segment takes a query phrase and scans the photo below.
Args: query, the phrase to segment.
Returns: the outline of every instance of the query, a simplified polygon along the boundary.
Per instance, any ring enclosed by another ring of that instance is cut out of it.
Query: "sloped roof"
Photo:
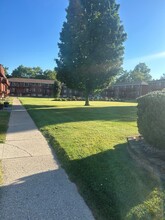
[[[33,83],[48,84],[54,84],[54,80],[48,80],[40,79],[26,78],[9,78],[9,82],[16,82],[29,83]]]
[[[165,79],[158,79],[160,80],[155,80],[149,81],[149,84],[162,82],[165,82]]]
[[[131,86],[134,85],[132,86],[139,85],[137,86],[142,85],[148,85],[148,83],[143,81],[141,82],[132,82],[134,83],[129,82],[117,83],[112,86]]]

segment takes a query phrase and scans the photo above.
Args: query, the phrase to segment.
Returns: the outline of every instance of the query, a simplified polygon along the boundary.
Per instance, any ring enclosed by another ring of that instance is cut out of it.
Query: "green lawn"
[[[10,114],[10,113],[6,111],[2,111],[1,109],[0,114],[0,143],[4,143],[6,135],[7,128],[8,126],[8,122]]]
[[[39,128],[47,138],[54,148],[59,159],[72,180],[76,183],[80,192],[93,212],[96,218],[101,220],[108,219],[118,220],[119,219],[130,219],[134,220],[139,219],[151,219],[155,220],[159,219],[163,219],[163,195],[160,184],[149,176],[149,174],[137,167],[133,160],[130,157],[127,151],[126,137],[138,133],[136,121],[136,103],[98,102],[91,102],[91,107],[84,107],[84,102],[58,102],[50,99],[34,98],[20,98],[23,103]]]
[[[4,143],[5,141],[6,133],[8,125],[8,122],[10,114],[9,112],[0,110],[0,144]],[[2,183],[2,173],[1,164],[1,160],[0,162],[0,186]]]

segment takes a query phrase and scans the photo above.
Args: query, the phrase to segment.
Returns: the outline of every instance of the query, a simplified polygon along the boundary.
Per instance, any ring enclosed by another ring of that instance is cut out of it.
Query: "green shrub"
[[[54,98],[54,101],[61,101],[61,98]]]
[[[54,98],[53,101],[69,101],[69,99],[65,98]]]
[[[61,101],[67,101],[67,98],[61,98]]]
[[[138,125],[139,133],[142,134],[145,140],[154,147],[161,149],[165,149],[165,92],[160,91],[156,91],[148,94],[137,99],[138,103]]]

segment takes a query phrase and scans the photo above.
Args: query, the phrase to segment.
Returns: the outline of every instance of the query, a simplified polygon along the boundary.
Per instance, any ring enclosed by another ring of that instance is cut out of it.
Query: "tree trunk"
[[[90,106],[89,101],[89,93],[87,91],[85,94],[85,106]]]

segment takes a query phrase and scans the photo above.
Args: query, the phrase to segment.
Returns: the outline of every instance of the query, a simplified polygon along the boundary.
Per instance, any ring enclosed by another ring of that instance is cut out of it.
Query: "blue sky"
[[[165,71],[165,12],[165,1],[159,0],[117,0],[120,4],[120,16],[125,28],[126,33],[128,34],[128,38],[125,44],[125,56],[124,63],[123,67],[128,70],[134,68],[134,66],[140,62],[145,62],[151,70],[151,74],[155,79],[159,78]]]
[[[0,63],[9,68],[9,72],[21,65],[33,67],[35,66],[39,66],[43,69],[53,69],[55,66],[54,58],[57,58],[58,54],[58,48],[57,44],[59,40],[59,36],[66,14],[65,9],[68,4],[68,0],[0,0],[0,25],[1,29],[0,40]],[[126,33],[128,34],[128,38],[125,44],[124,69],[128,70],[132,69],[140,62],[145,62],[151,70],[153,78],[158,79],[165,71],[165,1],[159,0],[119,0],[116,2],[120,3],[120,16],[125,28]]]

